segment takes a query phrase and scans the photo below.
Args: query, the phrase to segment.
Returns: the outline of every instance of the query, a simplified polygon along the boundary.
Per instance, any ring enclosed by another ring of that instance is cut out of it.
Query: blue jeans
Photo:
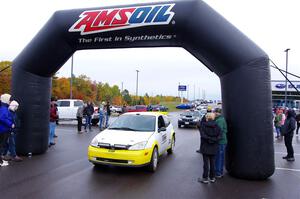
[[[280,136],[281,135],[280,130],[281,132],[281,127],[275,127],[277,135],[278,136]]]
[[[106,128],[108,127],[108,123],[110,115],[106,114],[106,126],[105,124]]]
[[[6,155],[7,155],[8,151],[9,152],[11,157],[16,157],[16,147],[15,143],[16,135],[17,134],[14,133],[10,134],[10,135],[6,144],[3,154]]]
[[[89,130],[91,130],[91,118],[92,120],[91,116],[85,116],[86,121],[85,124],[85,131],[87,128],[87,126],[89,126]]]
[[[217,156],[216,154],[215,167],[216,175],[219,176],[223,175],[223,171],[224,163],[225,156],[226,144],[219,144],[218,149]]]
[[[54,136],[55,132],[56,122],[50,122],[50,127],[49,140],[48,144],[53,143],[54,143]]]
[[[102,129],[102,127],[104,116],[105,115],[101,114],[99,116],[99,127],[101,131]]]

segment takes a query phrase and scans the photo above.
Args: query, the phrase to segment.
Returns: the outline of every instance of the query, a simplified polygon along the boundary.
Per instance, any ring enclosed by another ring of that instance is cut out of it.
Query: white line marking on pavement
[[[285,155],[287,153],[285,152],[275,152],[275,154],[281,154]],[[294,153],[294,156],[300,156],[300,154],[296,153]]]
[[[300,169],[296,169],[284,168],[276,167],[276,170],[280,170],[293,171],[300,172]]]

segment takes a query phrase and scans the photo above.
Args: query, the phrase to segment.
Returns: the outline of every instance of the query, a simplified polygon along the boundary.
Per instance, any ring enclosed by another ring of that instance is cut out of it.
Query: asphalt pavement
[[[0,167],[0,199],[7,199],[22,198],[27,199],[57,199],[67,198],[78,199],[94,198],[125,199],[172,199],[197,199],[202,198],[223,199],[241,199],[261,199],[265,198],[276,199],[300,199],[300,137],[294,137],[293,143],[296,161],[288,162],[281,157],[287,153],[282,139],[274,139],[276,168],[274,175],[264,181],[250,181],[233,178],[227,174],[215,183],[206,185],[197,182],[197,178],[202,175],[202,156],[195,152],[199,145],[199,134],[196,128],[185,128],[177,129],[177,119],[178,113],[171,113],[171,118],[177,136],[174,154],[170,155],[164,154],[160,159],[158,169],[155,173],[151,173],[142,168],[105,167],[95,168],[87,159],[87,147],[94,136],[99,132],[97,127],[93,127],[93,132],[78,134],[74,124],[62,124],[57,127],[56,132],[58,136],[56,140],[57,145],[50,147],[46,154],[24,157],[24,162],[12,162],[8,167]]]

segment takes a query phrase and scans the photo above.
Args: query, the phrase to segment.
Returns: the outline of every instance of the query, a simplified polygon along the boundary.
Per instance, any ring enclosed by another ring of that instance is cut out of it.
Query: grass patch
[[[169,111],[168,109],[168,112],[175,112],[180,110],[175,108],[177,107],[176,106],[180,104],[180,102],[175,102],[177,101],[173,102],[160,102],[161,105],[168,107]]]

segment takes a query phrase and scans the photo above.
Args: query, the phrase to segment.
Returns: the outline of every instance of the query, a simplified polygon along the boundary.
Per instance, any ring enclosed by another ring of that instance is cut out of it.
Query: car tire
[[[175,145],[175,137],[173,134],[171,142],[171,148],[167,150],[167,152],[169,155],[173,153]]]
[[[158,162],[158,160],[159,156],[157,147],[156,146],[153,150],[151,158],[151,162],[150,163],[147,167],[148,171],[153,172],[155,172],[157,168]]]

